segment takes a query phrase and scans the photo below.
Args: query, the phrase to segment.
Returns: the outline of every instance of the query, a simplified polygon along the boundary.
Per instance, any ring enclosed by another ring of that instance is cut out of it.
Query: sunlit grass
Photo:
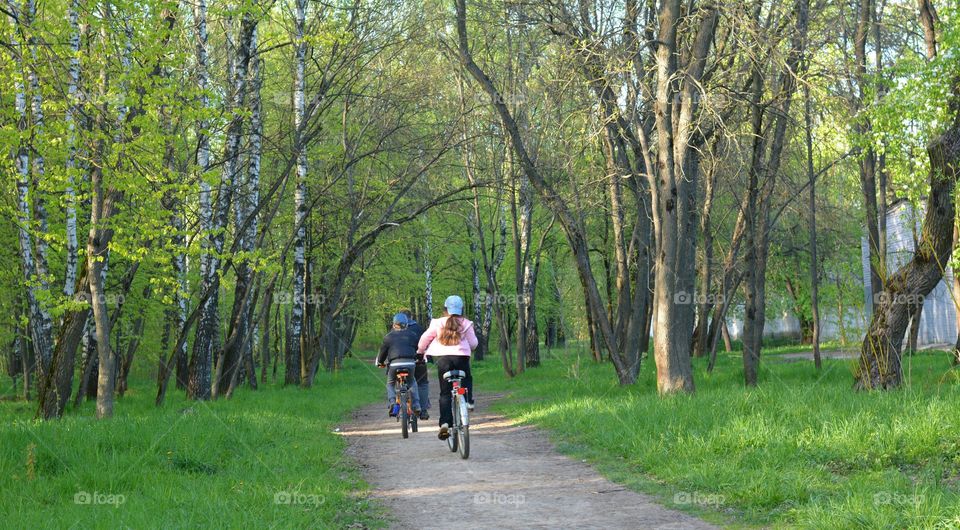
[[[273,383],[257,391],[240,389],[233,399],[207,403],[190,402],[171,389],[165,407],[153,407],[155,386],[149,374],[137,374],[130,392],[116,404],[116,417],[107,421],[94,421],[92,402],[56,421],[40,422],[33,419],[35,403],[0,402],[0,492],[0,520],[6,528],[184,528],[188,527],[319,528],[378,526],[376,509],[359,494],[365,488],[353,463],[344,456],[345,441],[332,430],[354,407],[382,398],[380,375],[355,359],[347,359],[347,368],[336,374],[319,373],[314,389],[285,388]]]
[[[744,389],[738,356],[721,354],[714,374],[705,373],[705,360],[695,359],[696,395],[657,397],[653,362],[648,359],[642,364],[640,383],[630,387],[618,387],[610,363],[596,365],[586,353],[554,351],[539,369],[531,369],[510,381],[503,378],[496,360],[484,361],[476,377],[478,390],[510,393],[497,407],[513,417],[548,428],[562,449],[592,462],[608,476],[631,487],[657,495],[666,503],[723,523],[815,528],[960,528],[960,388],[945,352],[930,352],[910,357],[910,380],[903,390],[883,393],[857,393],[852,390],[852,360],[825,360],[821,374],[808,362],[784,362],[772,357],[762,363],[760,387]]]

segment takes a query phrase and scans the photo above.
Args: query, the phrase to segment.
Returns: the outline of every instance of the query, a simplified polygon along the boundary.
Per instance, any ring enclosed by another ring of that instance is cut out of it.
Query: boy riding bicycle
[[[410,374],[414,374],[417,358],[417,337],[407,329],[408,321],[406,316],[402,314],[394,315],[392,330],[385,336],[376,360],[377,367],[388,366],[386,390],[389,407],[388,413],[392,417],[399,413],[399,405],[397,404],[396,373],[398,369],[406,369]],[[419,415],[421,409],[416,378],[409,376],[408,381],[412,403],[413,413]]]

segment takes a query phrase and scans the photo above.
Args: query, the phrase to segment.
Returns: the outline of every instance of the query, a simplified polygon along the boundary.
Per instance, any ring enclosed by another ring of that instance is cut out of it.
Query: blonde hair
[[[457,345],[461,342],[461,316],[457,315],[448,315],[446,321],[439,334],[439,340],[442,345],[450,346]]]

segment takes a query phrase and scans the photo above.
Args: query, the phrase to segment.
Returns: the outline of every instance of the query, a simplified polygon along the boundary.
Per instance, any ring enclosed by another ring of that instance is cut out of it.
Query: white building
[[[944,277],[924,299],[924,304],[921,316],[918,338],[918,347],[936,344],[953,344],[957,339],[956,306],[950,287],[953,281],[952,270],[945,265]],[[888,274],[892,274],[912,259],[915,248],[915,238],[919,237],[922,224],[923,210],[915,210],[908,200],[900,200],[889,206],[886,214],[887,232],[887,251],[886,262]],[[862,264],[866,314],[872,314],[874,295],[871,290],[868,244],[865,236],[861,241]]]

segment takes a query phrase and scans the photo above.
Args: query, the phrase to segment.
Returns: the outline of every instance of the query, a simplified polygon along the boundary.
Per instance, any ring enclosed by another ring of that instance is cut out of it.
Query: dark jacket
[[[407,329],[415,334],[418,342],[420,338],[426,330],[417,322],[413,321],[408,324]]]
[[[423,362],[422,356],[418,356],[418,363],[415,368],[415,374],[418,384],[422,385],[425,384],[429,384],[427,380],[428,376],[426,364]],[[426,330],[416,321],[413,321],[408,324],[407,330],[414,334],[418,343],[420,338]]]
[[[409,329],[399,330],[392,330],[385,336],[376,360],[376,364],[388,364],[396,359],[412,360],[416,360],[416,355],[418,336]]]

